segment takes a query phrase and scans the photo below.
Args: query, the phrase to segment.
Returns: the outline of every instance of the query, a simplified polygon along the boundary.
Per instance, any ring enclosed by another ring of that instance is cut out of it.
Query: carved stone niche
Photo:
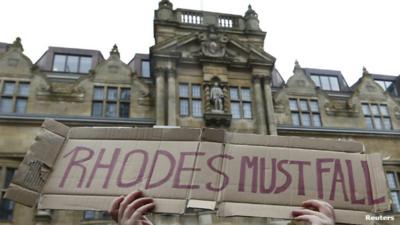
[[[230,113],[230,104],[228,92],[228,86],[227,82],[222,82],[218,77],[214,77],[209,80],[204,80],[203,85],[205,105],[204,106],[205,111],[204,116],[206,126],[215,127],[229,127],[231,122],[232,115]]]

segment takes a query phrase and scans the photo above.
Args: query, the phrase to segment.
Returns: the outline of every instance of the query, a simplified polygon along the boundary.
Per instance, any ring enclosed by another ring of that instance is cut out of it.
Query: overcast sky
[[[392,0],[255,0],[171,0],[175,8],[185,8],[244,15],[249,2],[259,15],[261,29],[267,32],[264,49],[277,58],[276,67],[286,80],[291,76],[295,59],[298,59],[302,67],[341,70],[350,86],[360,77],[363,65],[372,73],[400,75],[400,1]],[[2,0],[0,18],[1,23],[0,42],[12,42],[17,36],[21,36],[26,55],[36,62],[49,46],[57,46],[100,50],[106,59],[109,55],[109,51],[114,43],[118,44],[121,54],[122,60],[127,63],[132,59],[135,53],[148,53],[148,49],[154,43],[153,34],[153,21],[154,11],[158,6],[159,0],[41,0]]]

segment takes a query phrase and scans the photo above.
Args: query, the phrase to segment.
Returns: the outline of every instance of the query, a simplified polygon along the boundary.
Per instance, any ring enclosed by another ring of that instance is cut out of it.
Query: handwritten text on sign
[[[333,201],[344,201],[356,205],[374,205],[386,202],[385,196],[374,196],[373,181],[370,165],[366,159],[361,157],[337,157],[333,154],[321,153],[321,156],[311,151],[305,152],[301,157],[290,154],[282,154],[283,150],[277,148],[263,151],[244,151],[234,150],[222,152],[208,149],[196,149],[197,145],[180,146],[175,149],[169,149],[164,146],[146,148],[144,143],[141,147],[136,143],[132,147],[124,145],[113,145],[101,146],[97,143],[86,145],[70,145],[59,156],[59,160],[63,162],[56,168],[58,172],[57,187],[62,190],[67,188],[77,190],[88,190],[99,188],[104,190],[111,189],[117,189],[126,192],[139,187],[147,190],[165,188],[174,189],[197,190],[208,192],[221,192],[229,190],[239,193],[272,195],[283,194],[291,192],[298,196],[306,196]]]

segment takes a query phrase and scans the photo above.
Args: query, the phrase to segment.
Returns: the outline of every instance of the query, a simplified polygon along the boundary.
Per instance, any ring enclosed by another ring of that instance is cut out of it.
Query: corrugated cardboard
[[[222,130],[209,129],[163,128],[69,128],[55,121],[47,120],[43,125],[42,131],[24,159],[12,181],[6,197],[26,205],[33,206],[38,202],[38,207],[51,209],[106,210],[114,198],[138,189],[143,190],[145,194],[154,198],[157,205],[155,211],[165,213],[184,213],[187,207],[219,210],[220,216],[249,216],[290,218],[289,211],[306,199],[322,199],[331,203],[339,213],[338,222],[348,221],[348,212],[358,215],[358,223],[363,225],[361,216],[368,212],[378,212],[390,208],[380,154],[363,154],[363,145],[356,142],[300,138],[296,137],[274,137],[262,135],[228,133]],[[275,215],[264,212],[268,208],[271,212],[280,211]]]

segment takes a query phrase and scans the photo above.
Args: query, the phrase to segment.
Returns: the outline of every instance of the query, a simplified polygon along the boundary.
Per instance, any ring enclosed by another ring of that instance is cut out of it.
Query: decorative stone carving
[[[246,21],[246,29],[249,30],[260,30],[259,24],[258,15],[252,8],[251,5],[249,5],[244,17]]]
[[[22,44],[21,39],[20,37],[17,37],[15,41],[11,44],[11,47],[21,49],[19,50],[24,51]]]
[[[208,33],[203,33],[198,36],[200,41],[201,41],[201,46],[202,54],[205,56],[217,58],[220,57],[224,57],[226,53],[226,44],[229,40],[227,36],[222,34],[218,34],[215,27],[210,25]]]
[[[159,3],[159,7],[160,9],[163,8],[171,9],[172,11],[173,7],[173,4],[168,0],[161,0]]]
[[[110,52],[110,56],[117,56],[119,59],[120,55],[119,50],[118,51],[118,47],[115,43],[111,51]]]

